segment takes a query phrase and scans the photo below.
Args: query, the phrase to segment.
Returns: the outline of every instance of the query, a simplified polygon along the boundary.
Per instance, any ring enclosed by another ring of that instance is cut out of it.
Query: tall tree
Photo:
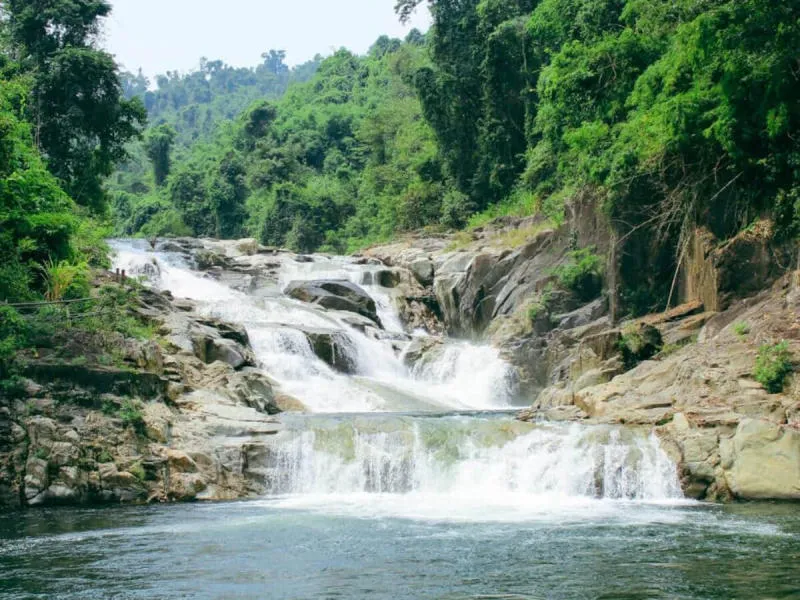
[[[0,8],[3,23],[22,70],[30,73],[33,79],[32,96],[29,108],[36,143],[42,151],[49,169],[62,183],[65,189],[78,203],[100,212],[105,209],[106,201],[103,185],[103,179],[112,173],[114,165],[126,156],[125,144],[138,135],[146,119],[144,108],[138,99],[126,100],[113,57],[96,46],[101,19],[110,14],[111,4],[105,0],[7,0]]]
[[[159,187],[163,186],[170,172],[171,162],[171,151],[175,139],[176,133],[174,129],[168,125],[163,124],[148,131],[145,140],[145,152],[152,163],[155,183]]]

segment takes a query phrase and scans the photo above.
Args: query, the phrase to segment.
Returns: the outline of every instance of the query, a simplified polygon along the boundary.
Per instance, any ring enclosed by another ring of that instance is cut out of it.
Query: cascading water
[[[198,310],[205,314],[241,324],[247,328],[256,356],[266,371],[281,384],[283,391],[299,399],[314,412],[361,412],[376,411],[501,409],[510,407],[511,392],[509,367],[492,348],[461,343],[444,352],[424,370],[413,373],[402,363],[391,343],[391,336],[386,340],[375,340],[349,325],[342,315],[284,297],[280,291],[291,281],[326,278],[359,281],[374,296],[383,324],[403,330],[386,290],[376,283],[378,268],[374,265],[360,265],[322,257],[319,264],[283,260],[275,287],[255,297],[231,288],[192,270],[187,260],[178,254],[148,251],[146,243],[117,241],[112,244],[116,252],[115,267],[125,269],[132,275],[143,275],[154,286],[198,302]],[[307,330],[323,331],[335,336],[342,359],[354,365],[354,377],[338,373],[315,355],[306,335]]]
[[[495,415],[477,414],[468,416],[363,416],[352,420],[335,417],[299,417],[287,423],[287,429],[272,442],[268,461],[262,473],[272,494],[284,495],[283,501],[287,506],[331,508],[345,503],[364,510],[378,510],[391,515],[456,519],[487,519],[487,510],[498,511],[491,519],[527,516],[543,511],[601,501],[632,500],[652,502],[672,502],[682,497],[674,464],[661,449],[657,438],[644,432],[623,427],[516,423]]]
[[[147,277],[153,285],[197,302],[199,311],[246,326],[259,363],[284,391],[302,401],[314,413],[341,413],[337,415],[284,416],[285,429],[269,443],[264,465],[250,465],[251,470],[261,474],[271,494],[288,507],[351,507],[354,511],[419,517],[479,519],[522,518],[571,506],[631,500],[670,502],[682,497],[675,466],[663,452],[655,436],[622,427],[517,423],[504,413],[455,414],[459,411],[509,409],[512,392],[510,369],[493,348],[448,340],[410,370],[403,364],[396,345],[405,335],[388,290],[380,286],[380,265],[356,264],[344,258],[315,257],[312,262],[299,262],[286,255],[280,262],[275,282],[255,295],[242,292],[191,269],[190,262],[176,253],[150,253],[142,243],[115,242],[117,266]],[[343,279],[362,286],[374,298],[387,335],[377,340],[351,325],[345,315],[286,298],[281,291],[293,280]],[[347,363],[353,375],[338,372],[315,355],[307,331],[327,331],[334,341],[338,360]]]

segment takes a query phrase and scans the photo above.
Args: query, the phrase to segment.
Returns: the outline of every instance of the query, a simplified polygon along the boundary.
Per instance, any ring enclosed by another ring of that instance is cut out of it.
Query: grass
[[[550,304],[552,297],[552,285],[548,284],[534,299],[530,305],[527,312],[529,318],[532,323],[537,321],[543,315],[549,314],[550,310]]]
[[[599,296],[602,290],[602,279],[604,266],[602,257],[594,253],[594,248],[584,248],[570,253],[569,262],[554,269],[553,273],[557,278],[561,287],[571,291],[584,301],[589,301]]]
[[[555,222],[548,220],[525,227],[505,231],[494,236],[490,240],[490,244],[495,247],[510,248],[521,246],[543,231],[555,227]]]
[[[791,353],[789,349],[788,342],[784,341],[774,344],[765,344],[760,347],[757,357],[753,374],[755,379],[770,393],[779,393],[783,390],[786,379],[794,369]]]
[[[141,409],[142,407],[139,401],[127,399],[123,402],[119,410],[119,415],[123,422],[123,425],[127,427],[130,426],[138,432],[144,431],[144,415]]]
[[[450,244],[445,249],[446,252],[454,252],[467,247],[474,241],[472,234],[466,231],[458,231],[453,237]]]
[[[748,323],[741,321],[733,324],[733,331],[739,338],[743,338],[747,336],[751,331],[750,326]]]
[[[529,191],[517,189],[506,200],[497,204],[491,206],[482,212],[474,215],[470,218],[467,224],[467,229],[474,229],[484,226],[501,217],[522,217],[535,215],[540,212],[541,203],[535,194]]]

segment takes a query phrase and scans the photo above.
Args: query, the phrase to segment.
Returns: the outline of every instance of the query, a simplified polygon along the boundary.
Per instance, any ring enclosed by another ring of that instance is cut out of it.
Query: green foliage
[[[108,450],[104,449],[99,452],[96,459],[99,464],[104,464],[111,463],[115,462],[113,456]]]
[[[686,232],[696,224],[704,225],[724,240],[758,217],[773,216],[781,240],[800,235],[800,147],[800,87],[796,59],[800,27],[797,1],[743,0],[462,0],[428,0],[434,24],[428,35],[413,34],[404,42],[381,36],[364,57],[342,50],[302,72],[318,71],[304,83],[284,66],[281,53],[270,52],[256,70],[236,70],[218,61],[203,63],[197,73],[164,75],[153,93],[141,76],[130,76],[126,89],[143,97],[156,127],[169,124],[176,132],[175,166],[161,189],[150,180],[141,148],[115,182],[114,213],[121,233],[186,233],[226,237],[249,234],[270,245],[287,245],[297,250],[350,251],[410,229],[442,225],[449,228],[480,227],[498,218],[541,215],[556,226],[563,223],[570,202],[589,198],[601,204],[619,239],[620,297],[624,309],[635,315],[665,306]],[[589,256],[575,257],[562,274],[564,285],[586,300],[599,294],[602,270]],[[396,10],[405,19],[423,0],[397,0]]]
[[[9,39],[13,55],[19,58],[18,68],[31,76],[30,101],[25,107],[26,116],[36,124],[36,144],[47,156],[47,166],[75,201],[97,212],[104,212],[106,203],[103,181],[126,155],[125,143],[137,137],[145,119],[144,110],[139,100],[125,100],[113,56],[97,48],[96,42],[103,18],[110,14],[111,4],[102,0],[79,2],[65,0],[8,0],[0,9],[3,28]]]
[[[594,253],[593,248],[585,248],[570,252],[568,262],[554,269],[553,273],[557,278],[561,287],[571,291],[582,301],[590,301],[597,297],[602,290],[603,259]]]
[[[146,472],[141,463],[137,461],[126,470],[137,478],[140,482],[144,482],[146,479]]]
[[[89,282],[88,265],[84,263],[76,265],[65,261],[57,262],[50,260],[39,266],[43,275],[46,300],[53,302],[86,297],[89,292]]]
[[[626,369],[632,369],[641,362],[652,358],[662,352],[664,348],[663,340],[659,330],[654,327],[640,324],[627,327],[623,332],[618,344],[622,357]]]
[[[138,433],[143,432],[145,427],[144,418],[144,414],[142,411],[142,404],[138,400],[126,399],[122,403],[119,409],[119,415],[125,427],[131,427]]]
[[[541,293],[537,295],[529,306],[528,311],[528,317],[533,324],[541,318],[546,316],[549,320],[550,308],[550,304],[552,300],[552,286],[548,285]]]
[[[27,336],[27,327],[23,318],[14,308],[0,304],[0,381],[5,381],[11,378],[16,372],[18,358],[17,353],[25,344]]]
[[[145,137],[144,142],[145,153],[152,163],[155,183],[158,187],[163,186],[169,174],[171,165],[171,151],[176,135],[175,129],[167,125],[161,125],[148,131]]]
[[[795,370],[793,360],[787,340],[774,344],[765,344],[760,347],[754,369],[754,377],[769,393],[780,393],[783,389],[787,376]]]
[[[736,335],[741,338],[745,337],[750,333],[751,329],[748,323],[741,321],[733,324],[733,330]]]

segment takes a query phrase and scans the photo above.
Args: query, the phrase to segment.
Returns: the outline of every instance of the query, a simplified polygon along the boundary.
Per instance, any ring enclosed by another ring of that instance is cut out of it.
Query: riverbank
[[[420,489],[419,466],[438,452],[464,461],[476,446],[499,452],[495,458],[501,471],[511,464],[503,449],[533,434],[539,423],[575,423],[583,427],[619,427],[656,435],[685,496],[705,500],[800,499],[800,400],[797,377],[788,376],[777,393],[755,380],[759,349],[786,341],[786,355],[800,357],[800,283],[797,272],[774,276],[759,294],[748,295],[753,283],[712,296],[710,286],[681,285],[681,305],[669,312],[616,321],[606,292],[608,271],[589,272],[603,282],[590,298],[562,284],[560,274],[575,263],[574,241],[608,253],[595,225],[555,228],[533,219],[499,223],[464,240],[462,236],[416,237],[349,258],[298,255],[245,240],[227,242],[185,239],[161,241],[154,251],[144,241],[116,243],[116,264],[146,285],[119,284],[100,274],[95,287],[111,286],[132,297],[123,307],[149,331],[152,339],[75,337],[62,339],[26,356],[24,382],[16,397],[3,397],[0,488],[4,505],[18,506],[239,499],[298,490],[298,480],[329,481],[333,463],[357,477],[349,493],[386,489],[395,494]],[[528,406],[517,418],[532,425],[505,423],[478,443],[468,431],[435,433],[438,443],[421,453],[415,432],[427,421],[387,421],[380,426],[356,424],[349,435],[310,429],[303,438],[287,430],[279,412],[453,414],[463,411],[510,409]],[[584,464],[588,483],[575,484],[574,494],[603,497],[613,489],[605,459]],[[552,457],[553,489],[573,489]],[[637,457],[618,467],[638,478],[643,467]],[[647,498],[622,486],[608,498]],[[712,311],[690,289],[702,289],[706,302],[719,302]],[[653,498],[671,497],[661,486]]]

